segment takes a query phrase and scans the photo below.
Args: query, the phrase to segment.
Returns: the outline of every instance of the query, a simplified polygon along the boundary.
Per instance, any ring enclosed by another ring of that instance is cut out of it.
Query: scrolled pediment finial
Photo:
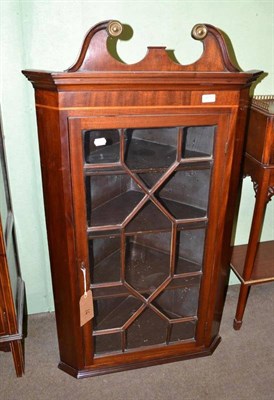
[[[208,32],[207,28],[205,24],[196,24],[193,28],[191,34],[193,38],[197,40],[201,40],[205,38],[207,36]]]
[[[113,37],[117,37],[118,36],[122,33],[123,29],[123,25],[118,21],[114,20],[108,23],[107,28],[108,34]]]

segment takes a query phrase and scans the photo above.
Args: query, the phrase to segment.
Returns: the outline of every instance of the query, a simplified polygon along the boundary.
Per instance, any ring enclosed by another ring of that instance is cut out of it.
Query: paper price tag
[[[88,290],[86,293],[81,296],[79,304],[80,308],[80,325],[81,327],[93,318],[94,316],[93,298],[91,290]]]
[[[212,103],[216,102],[216,94],[206,94],[202,95],[202,103]]]

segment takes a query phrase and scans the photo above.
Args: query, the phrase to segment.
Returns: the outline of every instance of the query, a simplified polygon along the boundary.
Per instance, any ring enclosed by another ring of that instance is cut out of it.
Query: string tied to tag
[[[86,299],[87,295],[87,286],[86,273],[86,269],[84,263],[82,263],[81,266],[81,270],[83,274],[84,288],[84,296]]]

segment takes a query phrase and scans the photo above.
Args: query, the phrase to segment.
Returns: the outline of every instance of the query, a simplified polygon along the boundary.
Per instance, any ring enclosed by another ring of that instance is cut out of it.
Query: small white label
[[[216,100],[216,94],[206,94],[202,95],[202,103],[214,103]]]
[[[96,147],[101,146],[102,146],[106,145],[107,141],[106,138],[102,137],[103,138],[98,138],[94,139],[94,144]]]

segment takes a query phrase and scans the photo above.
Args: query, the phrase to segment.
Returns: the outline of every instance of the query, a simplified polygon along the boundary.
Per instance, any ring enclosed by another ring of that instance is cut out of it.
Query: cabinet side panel
[[[69,154],[66,115],[59,114],[58,110],[37,107],[37,117],[42,176],[47,228],[55,306],[60,356],[62,361],[71,366],[78,368],[83,366],[83,356],[79,320],[79,303],[76,291],[76,259],[74,245],[74,233],[69,161]]]

